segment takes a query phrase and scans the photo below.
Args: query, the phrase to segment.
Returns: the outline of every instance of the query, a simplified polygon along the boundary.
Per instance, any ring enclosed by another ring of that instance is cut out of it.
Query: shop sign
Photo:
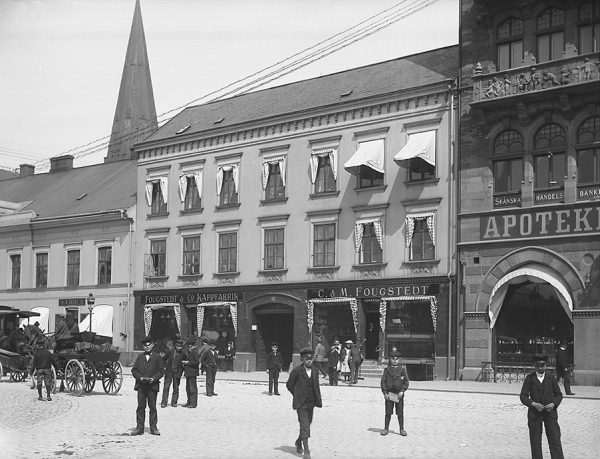
[[[494,208],[518,207],[522,206],[521,205],[521,193],[514,193],[512,194],[506,194],[494,196]]]
[[[555,202],[564,202],[564,190],[557,190],[555,191],[545,191],[535,192],[534,195],[535,203],[538,204],[548,203]]]
[[[210,302],[216,302],[220,301],[227,302],[235,302],[243,300],[243,294],[236,292],[188,292],[186,293],[166,294],[146,295],[142,295],[142,303],[147,305],[154,304],[168,303],[191,304]]]
[[[86,298],[66,298],[62,299],[58,299],[58,306],[85,306],[86,304]]]
[[[512,212],[486,216],[480,219],[480,234],[481,240],[496,240],[529,237],[544,237],[575,234],[593,234],[600,231],[600,203],[585,205],[571,205],[567,208],[563,207],[545,210],[516,210]]]
[[[421,295],[434,295],[439,293],[439,284],[421,284],[419,285],[370,286],[342,286],[333,288],[309,289],[307,295],[309,299],[314,298],[374,298]]]
[[[577,194],[577,200],[585,200],[600,199],[600,185],[594,185],[592,186],[582,187],[578,187]]]

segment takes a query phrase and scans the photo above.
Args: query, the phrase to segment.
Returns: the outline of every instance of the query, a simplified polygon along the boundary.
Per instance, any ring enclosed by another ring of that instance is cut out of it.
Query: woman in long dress
[[[344,344],[345,344],[344,348],[342,349],[342,353],[340,357],[341,363],[341,372],[344,377],[344,381],[350,381],[350,375],[351,371],[349,363],[351,346],[354,344],[351,340],[347,340]]]

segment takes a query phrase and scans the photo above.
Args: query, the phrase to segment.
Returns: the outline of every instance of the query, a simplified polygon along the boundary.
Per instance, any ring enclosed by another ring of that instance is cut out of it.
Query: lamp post
[[[95,298],[93,294],[93,293],[90,292],[86,301],[87,301],[87,305],[89,312],[89,331],[91,334],[92,330],[92,314],[95,302]]]

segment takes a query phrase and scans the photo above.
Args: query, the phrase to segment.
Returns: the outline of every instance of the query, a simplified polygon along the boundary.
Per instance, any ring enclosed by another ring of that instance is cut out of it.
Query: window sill
[[[386,268],[388,263],[382,263],[384,262],[380,263],[369,263],[354,265],[351,267],[355,270],[361,271],[362,270],[367,270],[378,269],[382,270]]]
[[[268,269],[260,270],[257,272],[261,275],[267,275],[286,274],[288,270],[287,268],[277,268],[275,269]]]
[[[147,215],[147,219],[155,219],[166,218],[169,216],[169,212],[165,212],[167,213],[148,214]]]
[[[239,270],[235,272],[223,272],[213,273],[213,277],[217,278],[234,277],[238,277],[240,274]]]
[[[149,281],[159,282],[160,281],[164,281],[168,280],[169,276],[167,275],[163,276],[144,276],[145,279]]]
[[[265,199],[260,201],[260,205],[262,205],[277,204],[286,203],[288,199],[287,197],[283,197],[281,198]]]
[[[202,273],[198,274],[184,274],[178,275],[178,280],[181,281],[194,280],[198,280],[202,279],[203,275]]]
[[[437,259],[433,259],[429,260],[414,260],[404,261],[401,266],[434,266],[439,264],[441,260]]]
[[[101,288],[99,289],[106,288],[111,288],[112,286],[112,284],[110,283],[105,283],[103,284],[98,284],[94,287],[97,288]]]
[[[312,267],[308,267],[307,270],[309,272],[335,272],[339,270],[341,266],[337,265],[332,266]]]
[[[363,192],[382,192],[386,190],[387,186],[388,185],[381,185],[379,186],[367,187],[361,188],[357,188],[353,189],[358,193]]]
[[[431,178],[433,179],[429,179],[414,181],[405,181],[404,184],[407,187],[419,185],[435,184],[439,184],[440,178]]]
[[[203,208],[199,208],[197,209],[190,209],[182,210],[179,212],[180,216],[191,214],[198,214],[203,212]]]
[[[234,203],[236,204],[232,204],[220,205],[216,206],[215,209],[216,211],[232,209],[236,209],[240,207],[241,204],[239,203]]]
[[[339,189],[338,191],[327,192],[317,193],[313,193],[309,194],[309,198],[312,199],[317,199],[335,197],[339,196],[340,192]]]
[[[79,285],[68,285],[64,287],[66,291],[67,290],[75,290],[79,288]]]

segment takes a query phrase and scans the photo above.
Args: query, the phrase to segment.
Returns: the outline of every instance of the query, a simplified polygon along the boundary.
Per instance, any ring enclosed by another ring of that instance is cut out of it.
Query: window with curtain
[[[537,18],[536,24],[537,26],[537,54],[536,58],[538,63],[545,62],[552,60],[562,59],[564,48],[564,11],[557,8],[546,8]]]
[[[593,117],[586,120],[579,126],[576,137],[577,145],[577,175],[578,185],[587,185],[600,184],[600,117]]]
[[[166,239],[162,239],[160,240],[150,240],[150,252],[153,265],[153,276],[166,276]]]
[[[435,256],[435,249],[433,240],[432,240],[426,219],[416,219],[414,223],[414,230],[410,246],[410,261],[425,260],[432,260]]]
[[[494,194],[513,193],[521,191],[521,187],[523,176],[523,158],[524,150],[522,137],[517,131],[511,130],[506,130],[499,134],[495,139],[493,151],[494,158],[493,162]]]
[[[335,223],[327,223],[325,224],[315,224],[313,229],[314,233],[313,244],[313,267],[320,267],[335,266]]]
[[[80,278],[80,250],[68,250],[67,253],[67,286],[78,286]]]
[[[373,223],[367,223],[363,225],[363,230],[360,248],[359,251],[359,264],[382,263],[382,249],[376,235],[375,228]]]
[[[562,127],[555,123],[551,123],[541,127],[536,133],[534,137],[534,169],[535,179],[534,190],[563,187],[566,173],[566,132]]]
[[[239,203],[238,202],[238,194],[236,189],[236,185],[234,179],[234,170],[233,168],[229,170],[223,170],[222,185],[220,195],[220,205],[225,206]]]
[[[264,229],[264,270],[273,269],[284,269],[284,228]]]
[[[219,233],[219,273],[237,272],[237,232],[230,232],[228,233]]]
[[[281,173],[280,166],[277,162],[273,164],[268,164],[269,169],[269,173],[267,183],[265,190],[265,200],[276,199],[285,197],[285,185],[284,185]]]
[[[523,23],[521,19],[515,18],[509,18],[503,22],[497,27],[496,34],[497,43],[496,47],[497,53],[497,68],[499,71],[521,66],[523,61]]]
[[[183,237],[183,275],[196,275],[200,273],[200,236]]]
[[[98,285],[107,285],[111,284],[112,253],[112,247],[99,247],[98,250]]]
[[[580,5],[578,15],[578,26],[579,54],[585,54],[592,53],[600,51],[600,3],[596,0],[589,0]]]
[[[167,213],[167,205],[164,199],[163,194],[161,188],[160,182],[152,182],[152,193],[151,214],[154,215],[164,214]]]
[[[201,208],[201,200],[195,176],[186,176],[187,184],[185,195],[184,204],[184,210],[196,210]]]
[[[332,167],[330,156],[318,156],[318,163],[315,184],[315,194],[327,193],[336,191],[337,187]]]
[[[47,287],[48,263],[48,253],[36,253],[36,287]]]
[[[366,188],[378,186],[383,186],[384,182],[384,174],[376,171],[368,166],[361,166],[358,178],[358,188]]]
[[[21,257],[20,253],[15,255],[10,255],[11,273],[12,274],[11,281],[11,285],[10,283],[12,289],[20,289],[21,267]]]

